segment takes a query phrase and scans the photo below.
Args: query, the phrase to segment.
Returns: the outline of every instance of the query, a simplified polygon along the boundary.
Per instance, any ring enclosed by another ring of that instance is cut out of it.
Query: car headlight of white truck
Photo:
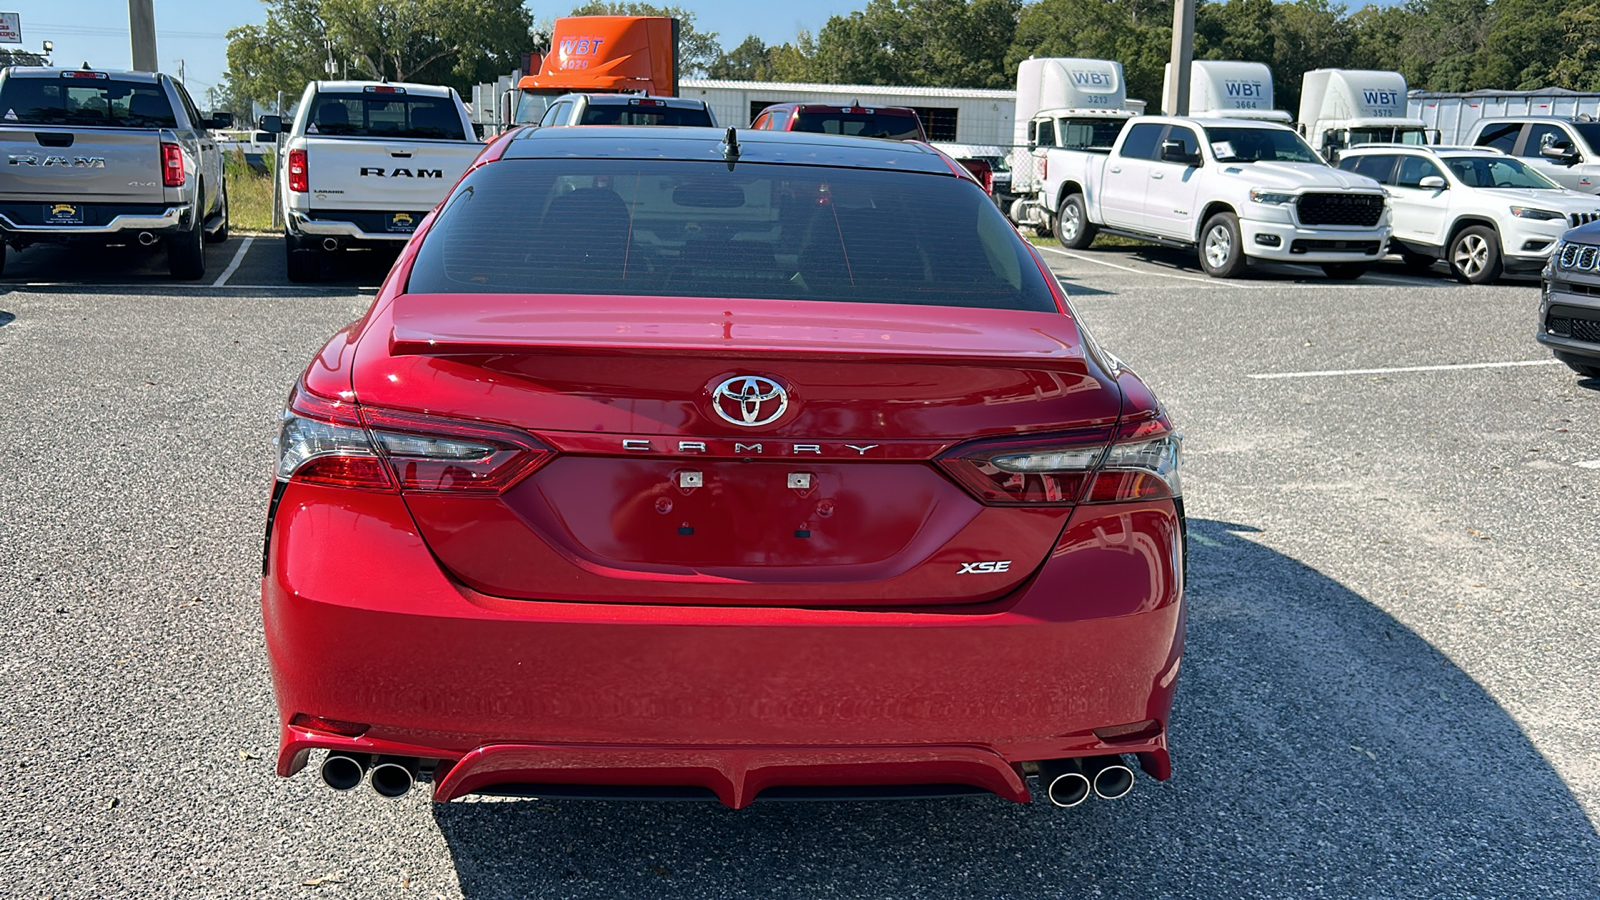
[[[1297,198],[1295,194],[1261,188],[1252,188],[1249,193],[1250,198],[1253,202],[1267,204],[1289,204],[1295,202]]]
[[[1511,206],[1510,211],[1513,216],[1525,219],[1545,221],[1563,220],[1567,218],[1563,213],[1530,207],[1516,206]]]

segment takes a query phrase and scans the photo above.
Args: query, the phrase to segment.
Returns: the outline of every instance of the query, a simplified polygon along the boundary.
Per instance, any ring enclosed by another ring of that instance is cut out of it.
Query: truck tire
[[[1502,274],[1503,266],[1498,237],[1493,228],[1479,225],[1463,229],[1451,241],[1447,258],[1452,272],[1460,282],[1472,284],[1482,284],[1494,281]]]
[[[205,257],[204,227],[197,210],[194,223],[188,231],[167,237],[166,241],[170,275],[177,280],[200,280],[205,275]]]
[[[1596,379],[1600,379],[1600,364],[1596,364],[1592,365],[1575,362],[1570,359],[1564,358],[1561,360],[1573,371],[1578,374],[1587,378]]]
[[[1062,246],[1071,249],[1084,249],[1090,246],[1099,230],[1088,220],[1082,194],[1073,194],[1064,198],[1057,213],[1055,228],[1056,237]]]
[[[1199,263],[1207,275],[1217,278],[1232,278],[1242,274],[1248,263],[1242,251],[1242,241],[1237,216],[1230,212],[1222,212],[1214,215],[1206,221],[1201,230],[1198,254]]]
[[[321,250],[301,247],[298,240],[291,234],[286,231],[284,238],[286,253],[286,273],[289,281],[296,283],[311,283],[321,279]]]
[[[1320,265],[1328,278],[1338,280],[1354,280],[1360,278],[1370,267],[1364,263],[1329,263]]]
[[[222,243],[228,240],[230,233],[230,220],[226,180],[224,180],[222,189],[221,208],[221,225],[216,231],[206,234],[205,240],[211,243]]]
[[[5,267],[7,252],[7,247],[4,241],[0,239],[0,275],[3,275]]]

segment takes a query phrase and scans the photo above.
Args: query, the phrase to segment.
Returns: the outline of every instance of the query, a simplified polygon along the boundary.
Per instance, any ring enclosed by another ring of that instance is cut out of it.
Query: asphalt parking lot
[[[1191,527],[1188,645],[1172,727],[1175,778],[1070,810],[987,799],[861,804],[768,804],[736,813],[713,805],[522,801],[430,805],[423,791],[389,802],[366,790],[336,795],[308,771],[284,781],[272,773],[277,734],[257,597],[273,421],[293,380],[325,337],[365,309],[390,260],[368,255],[311,289],[285,284],[277,238],[235,239],[211,250],[204,282],[173,286],[160,253],[91,255],[44,247],[9,255],[0,293],[0,604],[0,897],[791,897],[1600,898],[1600,577],[1594,572],[1600,511],[1600,381],[1579,379],[1534,343],[1535,282],[1463,287],[1444,274],[1384,265],[1358,283],[1331,282],[1311,268],[1262,269],[1235,283],[1204,278],[1188,254],[1153,249],[1047,253],[1098,340],[1148,379],[1187,434],[1185,484]]]

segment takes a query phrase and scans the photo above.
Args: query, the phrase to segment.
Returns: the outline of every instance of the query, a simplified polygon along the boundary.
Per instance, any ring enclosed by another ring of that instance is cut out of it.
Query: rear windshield
[[[912,173],[739,163],[731,173],[724,162],[551,159],[501,161],[470,174],[423,242],[407,288],[414,293],[626,294],[630,295],[824,300],[1055,311],[1054,298],[1026,246],[983,191],[965,179]]]
[[[177,128],[177,123],[172,106],[161,85],[104,79],[76,78],[9,78],[0,89],[0,124],[84,126],[88,127]]]
[[[710,127],[714,124],[708,111],[703,108],[650,107],[616,104],[592,104],[587,107],[579,125],[638,125],[699,126]]]
[[[794,131],[905,140],[923,140],[924,136],[916,116],[910,114],[819,112],[802,110],[797,113],[789,130]]]
[[[370,93],[317,93],[314,98],[311,115],[305,133],[338,136],[466,140],[467,136],[452,98]]]

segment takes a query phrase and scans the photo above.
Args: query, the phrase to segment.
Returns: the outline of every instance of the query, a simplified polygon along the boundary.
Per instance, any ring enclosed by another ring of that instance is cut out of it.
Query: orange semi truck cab
[[[511,124],[536,124],[555,97],[574,92],[616,93],[640,91],[659,96],[677,96],[679,28],[675,17],[586,16],[556,19],[552,33],[550,52],[538,62],[538,72],[520,78],[513,100]]]

